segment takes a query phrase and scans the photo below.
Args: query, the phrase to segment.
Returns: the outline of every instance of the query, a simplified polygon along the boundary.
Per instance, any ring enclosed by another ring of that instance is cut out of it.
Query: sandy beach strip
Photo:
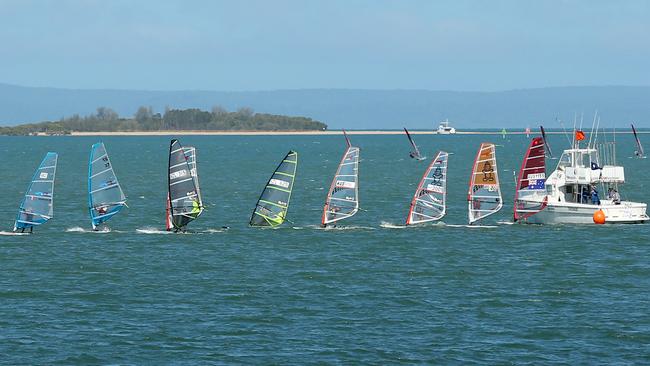
[[[310,135],[314,136],[323,135],[340,135],[344,132],[340,130],[316,131],[196,131],[181,130],[177,131],[145,131],[113,132],[72,132],[70,136],[181,136],[185,135],[246,136],[273,136],[296,135]],[[400,135],[404,134],[404,130],[345,130],[348,135]],[[501,131],[457,131],[455,135],[502,135]],[[427,131],[409,130],[409,133],[416,135],[436,135],[436,131]],[[507,132],[508,135],[523,135],[527,133],[521,131],[516,131],[512,132]],[[547,134],[564,134],[564,132],[558,131],[547,131]],[[530,135],[536,135],[540,133],[531,131]]]

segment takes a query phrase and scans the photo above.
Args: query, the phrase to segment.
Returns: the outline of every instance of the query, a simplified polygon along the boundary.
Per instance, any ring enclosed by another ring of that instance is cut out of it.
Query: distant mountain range
[[[571,126],[574,113],[584,113],[589,125],[595,110],[601,115],[601,126],[622,126],[634,121],[639,127],[650,127],[650,87],[618,86],[558,87],[490,92],[473,92],[405,90],[312,89],[240,92],[204,91],[87,90],[29,87],[0,84],[0,125],[11,125],[48,120],[55,120],[75,114],[88,115],[101,106],[109,107],[123,116],[132,116],[140,106],[152,106],[155,112],[164,112],[165,108],[200,108],[208,111],[216,104],[232,111],[242,107],[250,107],[256,112],[308,117],[327,123],[330,129],[399,129],[405,126],[414,129],[434,129],[439,121],[448,118],[453,126],[460,128],[521,128],[542,123],[550,128],[560,127],[555,118],[564,119]]]

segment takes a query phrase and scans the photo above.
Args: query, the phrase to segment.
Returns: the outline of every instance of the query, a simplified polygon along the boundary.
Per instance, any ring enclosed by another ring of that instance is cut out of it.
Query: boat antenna
[[[596,121],[598,116],[598,112],[596,109],[592,123],[591,134],[590,132],[589,141],[587,147],[587,148],[591,148],[592,140],[592,139],[594,135],[594,130],[596,123]]]
[[[565,127],[564,122],[556,117],[556,122],[559,122],[563,130],[564,134],[567,139],[569,143],[570,144],[571,144],[571,140],[567,131]]]

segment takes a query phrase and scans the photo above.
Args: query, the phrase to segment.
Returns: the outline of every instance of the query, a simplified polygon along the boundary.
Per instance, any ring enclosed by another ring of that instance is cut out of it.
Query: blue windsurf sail
[[[36,170],[34,174],[19,208],[18,214],[15,221],[14,231],[29,229],[31,232],[34,226],[42,225],[53,217],[53,197],[55,177],[58,155],[53,152],[48,152]]]
[[[126,197],[117,179],[107,152],[104,143],[100,142],[92,145],[90,155],[88,169],[88,189],[89,211],[93,230],[96,230],[99,225],[105,222],[122,210],[126,205]]]

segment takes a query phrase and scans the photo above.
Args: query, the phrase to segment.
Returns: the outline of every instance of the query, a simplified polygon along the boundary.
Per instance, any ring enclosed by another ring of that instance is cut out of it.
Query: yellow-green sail
[[[290,150],[280,163],[267,183],[257,203],[250,220],[250,226],[269,226],[274,227],[280,225],[285,221],[295,177],[298,161],[298,153]]]

